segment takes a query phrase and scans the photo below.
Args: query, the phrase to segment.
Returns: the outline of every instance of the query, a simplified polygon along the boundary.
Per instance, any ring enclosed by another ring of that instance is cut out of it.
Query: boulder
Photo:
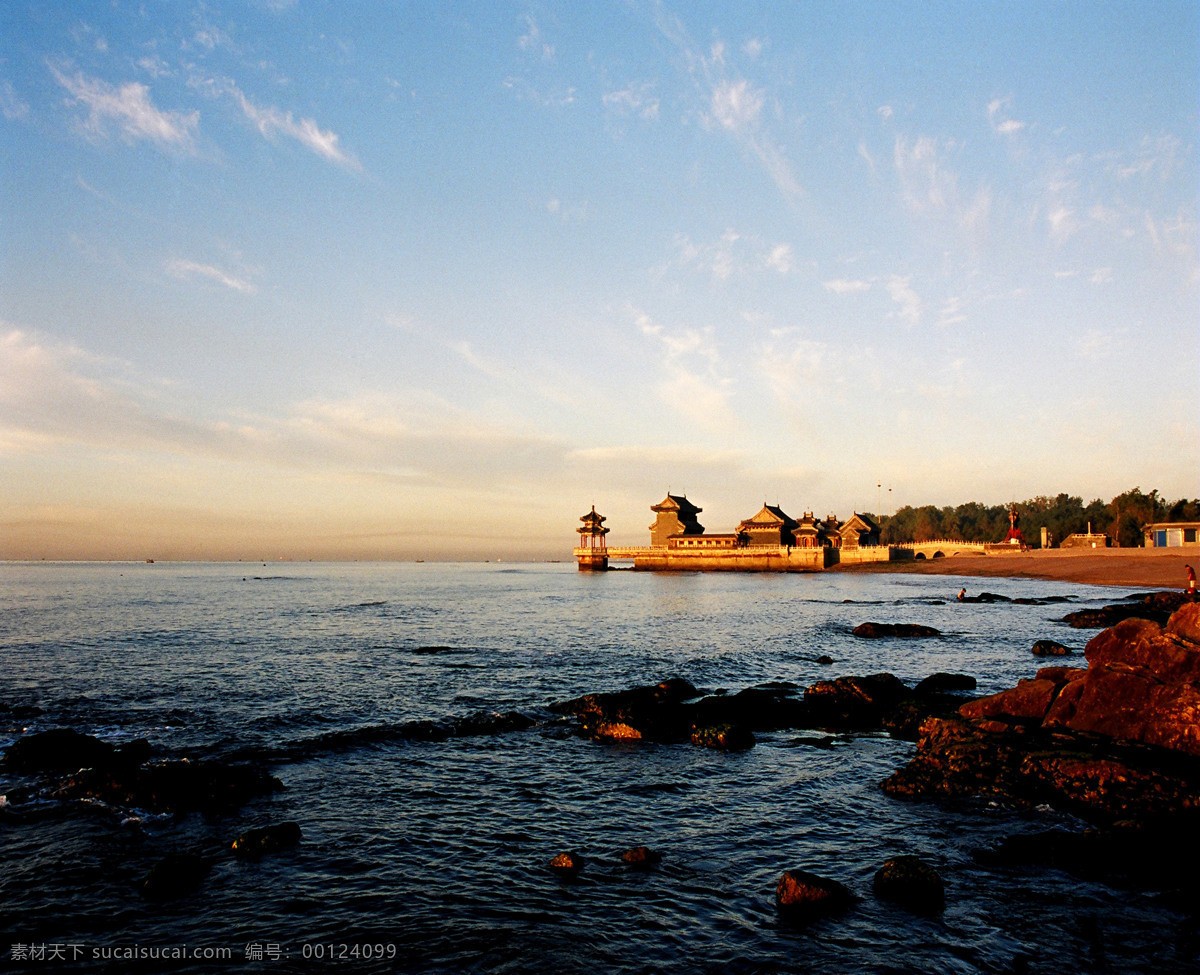
[[[208,761],[191,762],[185,759],[147,764],[139,767],[86,769],[65,779],[49,792],[48,797],[61,800],[93,799],[115,805],[140,808],[155,812],[221,811],[236,808],[250,799],[284,788],[280,781],[259,768]]]
[[[1046,667],[1014,688],[963,705],[956,716],[931,718],[921,726],[914,760],[883,783],[890,794],[915,797],[980,796],[1021,804],[1049,803],[1100,823],[1200,821],[1200,644],[1191,639],[1200,618],[1200,610],[1188,604],[1164,628],[1147,620],[1129,619],[1103,632],[1087,645],[1088,668]]]
[[[300,826],[296,822],[288,821],[259,828],[247,830],[231,843],[231,849],[235,856],[243,858],[256,858],[296,846],[301,841],[302,833]]]
[[[1072,651],[1064,645],[1055,641],[1044,639],[1035,642],[1031,647],[1031,651],[1034,656],[1042,657],[1049,656],[1064,656],[1071,655]]]
[[[694,726],[691,735],[691,742],[695,745],[729,751],[749,750],[757,743],[754,734],[744,726],[735,724],[719,724],[721,725]]]
[[[8,768],[16,773],[39,773],[105,766],[111,763],[116,752],[112,744],[67,728],[58,728],[21,737],[9,747],[5,756]]]
[[[953,673],[937,672],[921,680],[914,689],[914,695],[921,696],[974,691],[978,685],[975,677],[969,675]]]
[[[944,907],[944,886],[941,876],[931,867],[917,856],[905,855],[888,859],[875,874],[873,882],[874,891],[878,897],[894,902],[908,910],[918,913],[936,913]]]
[[[211,870],[212,864],[206,858],[193,854],[172,854],[163,858],[153,865],[141,881],[140,893],[149,900],[159,901],[178,898],[196,890]]]
[[[586,864],[585,858],[575,852],[563,852],[558,854],[550,861],[549,867],[553,873],[565,878],[572,878],[578,875],[584,868]]]
[[[647,870],[652,868],[662,861],[662,854],[644,846],[638,846],[625,851],[622,855],[622,860],[627,866],[637,870]]]
[[[919,624],[866,622],[859,625],[852,630],[852,635],[862,638],[881,638],[885,637],[902,638],[926,638],[937,637],[941,635],[940,631],[933,627]]]
[[[853,906],[857,899],[848,888],[836,881],[799,869],[785,871],[778,882],[776,890],[776,907],[789,918],[803,919],[808,917],[841,912]]]
[[[550,706],[554,712],[578,716],[584,733],[595,738],[630,738],[667,742],[688,741],[693,720],[692,709],[684,706],[685,702],[697,696],[697,689],[687,681],[679,678],[672,678],[653,685],[638,687],[623,691],[591,694]]]
[[[846,676],[814,683],[804,690],[804,702],[810,721],[817,727],[856,728],[879,727],[886,712],[895,707],[910,696],[910,690],[890,672],[866,676]]]

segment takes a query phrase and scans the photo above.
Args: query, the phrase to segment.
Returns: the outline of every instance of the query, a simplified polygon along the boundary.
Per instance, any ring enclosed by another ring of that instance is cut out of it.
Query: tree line
[[[1136,487],[1105,503],[1098,498],[1085,505],[1081,498],[1062,493],[1054,497],[1040,496],[1014,504],[1020,516],[1019,528],[1027,544],[1040,548],[1042,527],[1048,530],[1051,546],[1056,547],[1071,534],[1091,532],[1108,535],[1115,546],[1138,547],[1144,545],[1143,526],[1156,522],[1200,521],[1200,500],[1168,500],[1155,489],[1146,494]],[[872,517],[880,525],[882,545],[948,539],[978,542],[1002,542],[1010,529],[1009,505],[984,505],[977,501],[956,506],[904,506],[890,516]]]

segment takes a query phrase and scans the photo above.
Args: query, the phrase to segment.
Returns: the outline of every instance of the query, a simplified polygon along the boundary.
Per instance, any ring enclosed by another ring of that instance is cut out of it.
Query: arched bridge
[[[947,557],[966,554],[971,555],[984,555],[991,546],[981,542],[966,542],[959,540],[943,539],[918,542],[893,544],[894,548],[912,552],[914,558],[924,557],[925,559]]]

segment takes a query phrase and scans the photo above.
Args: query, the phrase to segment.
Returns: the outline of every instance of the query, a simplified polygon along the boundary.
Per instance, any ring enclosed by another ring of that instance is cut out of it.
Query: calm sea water
[[[32,720],[0,715],[0,746],[25,733],[64,725],[117,742],[144,737],[170,756],[252,758],[267,764],[287,789],[220,816],[156,817],[132,811],[47,805],[31,816],[0,808],[0,967],[27,972],[71,967],[62,962],[14,960],[13,945],[81,946],[84,969],[106,967],[91,956],[129,948],[225,949],[232,960],[113,961],[111,971],[745,972],[1195,972],[1200,941],[1195,919],[1172,912],[1156,891],[1111,889],[1051,870],[984,867],[973,854],[1012,834],[1066,823],[1058,813],[906,803],[883,795],[878,783],[910,757],[913,746],[882,735],[842,736],[831,749],[811,747],[804,732],[764,733],[747,753],[725,754],[685,745],[601,745],[573,737],[546,708],[553,701],[681,676],[708,690],[890,671],[911,683],[939,670],[973,674],[986,694],[1034,673],[1031,643],[1053,637],[1080,651],[1090,634],[1057,623],[1064,606],[960,605],[952,600],[960,585],[1013,596],[1074,595],[1081,606],[1112,600],[1112,590],[1047,582],[827,573],[820,575],[578,573],[572,565],[12,564],[0,566],[0,703],[43,708]],[[917,918],[871,896],[871,877],[885,858],[909,852],[929,859],[947,881],[947,908],[939,918]],[[772,899],[779,874],[796,866],[839,879],[864,898],[850,913],[799,927],[779,920]],[[219,862],[196,893],[162,905],[142,901],[136,885],[155,860],[178,850],[216,854]],[[386,733],[410,722],[516,709],[538,720],[529,730],[420,743]],[[285,820],[301,823],[301,846],[255,863],[219,855],[244,829]],[[870,619],[931,624],[945,635],[933,641],[861,641],[848,632]],[[620,852],[642,843],[665,853],[660,869],[639,875],[623,868]],[[551,876],[547,861],[564,849],[583,853],[591,863],[574,883]],[[0,792],[28,783],[9,776]]]

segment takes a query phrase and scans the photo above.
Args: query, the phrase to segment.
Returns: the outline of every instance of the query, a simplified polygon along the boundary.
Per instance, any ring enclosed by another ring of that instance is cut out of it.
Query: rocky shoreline
[[[227,813],[285,786],[270,767],[320,751],[399,742],[437,743],[450,737],[507,734],[548,726],[600,742],[648,742],[741,751],[756,747],[756,736],[788,730],[818,732],[796,742],[826,748],[841,734],[884,733],[917,744],[910,761],[880,783],[882,792],[897,799],[984,804],[1017,810],[1046,805],[1078,817],[1086,829],[1017,836],[977,856],[1001,864],[1039,864],[1075,871],[1103,880],[1170,887],[1190,911],[1197,908],[1194,877],[1200,865],[1200,667],[1200,606],[1176,593],[1141,593],[1070,624],[1093,627],[1119,619],[1086,644],[1086,667],[1044,666],[1015,687],[983,698],[973,697],[974,677],[936,672],[912,687],[891,674],[845,675],[801,687],[779,680],[736,691],[703,691],[680,677],[618,691],[602,691],[552,703],[543,713],[479,713],[453,721],[373,726],[302,742],[265,754],[198,758],[159,756],[145,740],[117,746],[66,728],[25,735],[6,750],[4,767],[32,783],[9,792],[0,809],[14,826],[51,804],[61,808],[112,809],[118,818],[137,809],[163,815]],[[875,895],[924,911],[941,909],[944,883],[930,865],[899,854],[879,868]],[[858,899],[836,881],[796,867],[780,879],[776,906],[791,918],[849,909]],[[185,895],[203,882],[212,863],[211,849],[204,854],[170,853],[145,876],[141,893],[154,900]],[[224,847],[225,855],[259,857],[299,844],[302,826],[285,822],[247,831]],[[936,639],[937,631],[875,623],[861,636],[877,639]],[[661,861],[662,853],[635,846],[624,862],[646,870]],[[560,878],[574,878],[588,858],[574,853],[551,868]],[[1051,641],[1037,641],[1032,655],[1066,655],[1071,651]]]

